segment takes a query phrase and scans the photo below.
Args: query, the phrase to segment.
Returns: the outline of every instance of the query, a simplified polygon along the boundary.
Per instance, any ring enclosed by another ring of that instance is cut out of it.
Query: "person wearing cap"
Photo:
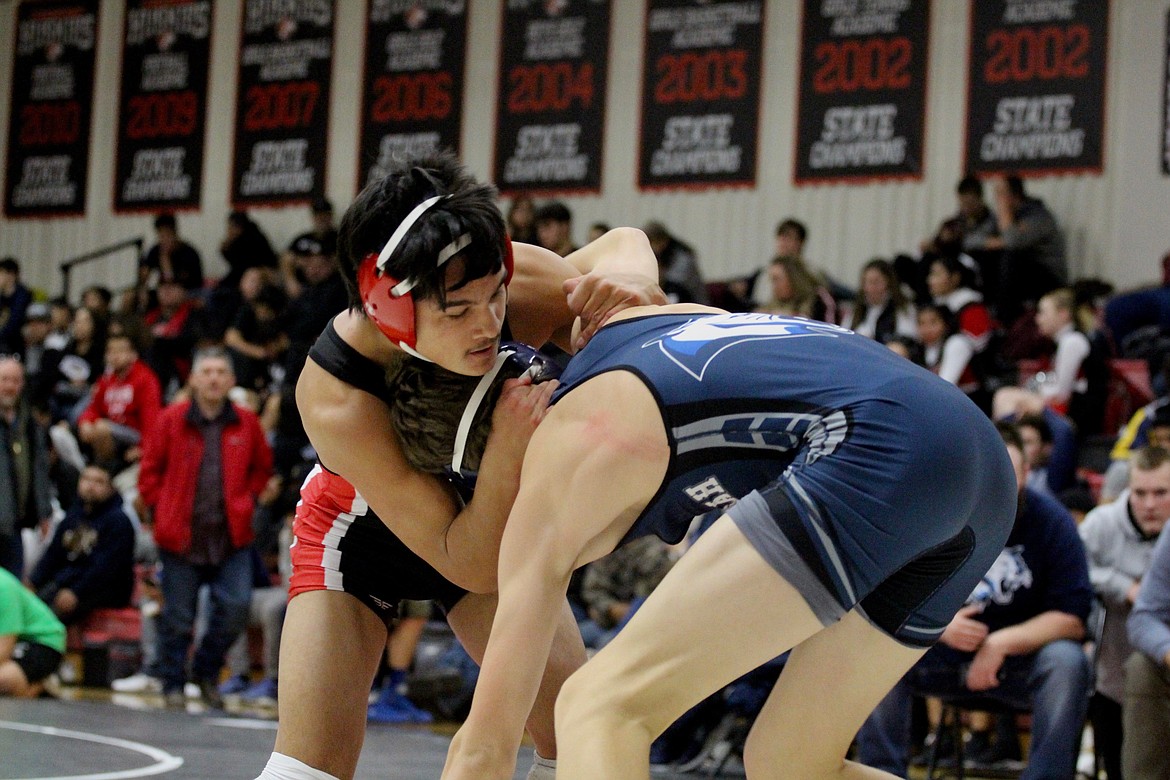
[[[20,330],[21,347],[18,351],[22,356],[27,378],[34,386],[42,370],[46,355],[49,351],[47,341],[52,329],[50,308],[44,303],[36,302],[29,305],[25,312],[25,318]]]
[[[297,401],[319,462],[302,486],[295,523],[290,600],[282,638],[278,729],[275,748],[261,780],[327,780],[353,777],[365,732],[368,693],[400,600],[435,598],[467,651],[477,659],[485,646],[495,606],[497,553],[504,520],[515,495],[524,448],[549,399],[553,383],[534,384],[531,378],[504,381],[490,436],[475,449],[483,455],[465,462],[455,442],[443,439],[444,453],[432,462],[405,459],[404,437],[427,435],[431,414],[463,415],[466,402],[513,363],[499,345],[509,338],[540,345],[552,338],[567,349],[584,342],[612,313],[637,303],[666,301],[656,282],[656,264],[635,257],[630,248],[647,245],[640,231],[616,230],[567,259],[536,246],[509,242],[492,187],[477,182],[449,153],[405,162],[360,193],[342,219],[338,255],[350,308],[333,318],[313,348],[297,386]],[[528,724],[539,757],[528,777],[553,778],[554,736],[551,712],[561,681],[584,661],[584,648],[566,603],[542,692]],[[441,465],[477,469],[474,491],[457,498]],[[575,313],[583,316],[584,327],[575,340],[571,331]]]
[[[5,257],[0,262],[0,353],[19,353],[22,347],[21,336],[21,329],[26,319],[26,311],[33,301],[32,293],[20,280],[20,264],[13,257]]]

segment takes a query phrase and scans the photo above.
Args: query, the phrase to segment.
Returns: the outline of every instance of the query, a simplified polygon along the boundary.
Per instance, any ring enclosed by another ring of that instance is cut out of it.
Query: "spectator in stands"
[[[611,229],[611,225],[606,222],[594,222],[590,224],[587,233],[587,244],[599,238]]]
[[[890,336],[897,335],[912,337],[917,336],[917,326],[914,307],[907,302],[893,264],[881,258],[875,258],[866,263],[861,272],[859,283],[860,294],[843,322],[851,330],[884,343]]]
[[[161,390],[157,376],[139,357],[139,353],[130,333],[114,332],[108,335],[105,352],[105,372],[96,384],[90,401],[77,422],[81,442],[91,448],[95,461],[123,460],[134,463],[139,459],[141,439],[152,430],[161,406]]]
[[[518,194],[513,199],[506,213],[506,227],[509,238],[513,241],[518,242],[535,244],[538,242],[535,216],[536,212],[535,203],[531,196],[524,194]]]
[[[1067,418],[1046,407],[1040,414],[1024,414],[1016,421],[1024,446],[1025,459],[1029,467],[1028,488],[1059,498],[1062,493],[1076,484],[1077,454],[1077,441],[1075,428]]]
[[[621,629],[670,570],[673,560],[668,545],[656,536],[646,536],[619,548],[586,566],[581,593],[590,617],[604,632],[594,646],[599,649],[609,642]]]
[[[642,228],[658,261],[660,285],[672,302],[689,302],[707,304],[709,299],[694,249],[670,233],[661,221],[650,221]]]
[[[20,280],[21,269],[18,261],[11,257],[5,257],[0,262],[0,353],[18,353],[22,351],[21,329],[25,321],[26,311],[33,301],[32,292]]]
[[[926,367],[923,345],[916,337],[903,336],[895,334],[886,338],[883,343],[892,351],[920,366]]]
[[[87,308],[101,319],[108,319],[111,314],[111,308],[113,296],[109,289],[100,285],[92,285],[84,289],[81,295],[81,306]]]
[[[208,323],[201,307],[185,288],[173,281],[164,280],[157,287],[157,306],[146,313],[144,321],[150,330],[151,339],[146,361],[157,377],[165,398],[170,398],[186,381],[191,356],[196,347],[207,337]]]
[[[143,518],[149,511],[160,558],[163,605],[159,627],[157,670],[168,706],[182,706],[186,667],[199,587],[210,585],[211,607],[207,628],[193,658],[191,674],[208,706],[223,706],[217,683],[226,652],[247,624],[252,578],[252,519],[255,502],[269,481],[272,455],[254,412],[229,403],[228,393],[234,383],[230,360],[221,349],[206,349],[195,354],[190,379],[191,398],[168,406],[145,439],[138,483]]]
[[[1092,597],[1085,552],[1070,515],[1056,500],[1026,488],[1027,468],[1019,435],[1014,426],[999,424],[1015,469],[1020,492],[1018,516],[1003,552],[942,635],[940,643],[928,651],[874,711],[858,734],[858,761],[905,778],[909,755],[911,694],[945,696],[975,695],[1031,709],[1033,726],[1029,762],[1021,778],[1074,778],[1089,690],[1090,668],[1081,644]],[[976,763],[994,763],[1014,746],[990,744],[986,733],[976,732],[966,752]]]
[[[1170,696],[1170,533],[1162,532],[1156,545],[1127,623],[1128,638],[1135,651],[1126,662],[1123,719],[1125,737],[1122,747],[1122,771],[1127,780],[1163,780],[1170,775]]]
[[[797,256],[776,256],[768,270],[768,275],[771,283],[772,295],[769,303],[755,310],[764,313],[805,317],[826,322],[832,322],[833,298]]]
[[[578,248],[572,240],[572,213],[566,205],[559,201],[553,201],[540,206],[535,213],[535,221],[538,244],[564,257],[570,254]]]
[[[399,602],[398,617],[389,633],[387,641],[386,660],[388,670],[377,700],[368,707],[367,718],[369,722],[400,724],[408,723],[423,724],[432,722],[434,718],[431,713],[418,707],[408,696],[407,676],[413,663],[417,647],[428,618],[432,611],[432,601],[404,600]]]
[[[154,221],[157,243],[149,249],[140,264],[138,282],[140,288],[153,289],[162,281],[174,281],[186,289],[196,291],[202,289],[204,278],[201,258],[196,249],[179,237],[176,217],[172,213],[164,212],[157,215]]]
[[[45,430],[35,418],[24,394],[25,377],[23,365],[14,356],[0,356],[0,568],[7,570],[19,578],[23,575],[23,548],[20,530],[48,523],[52,513],[49,452]]]
[[[996,178],[993,183],[994,203],[999,236],[990,237],[983,242],[983,249],[1004,251],[999,266],[998,294],[995,300],[997,316],[1007,326],[1023,313],[1026,302],[1037,302],[1043,295],[1069,283],[1064,235],[1052,213],[1040,199],[1027,195],[1022,179],[1018,176]]]
[[[1137,412],[1115,445],[1111,454],[1112,460],[1104,475],[1100,497],[1102,503],[1112,501],[1119,496],[1129,483],[1130,461],[1133,454],[1146,446],[1152,446],[1170,450],[1170,406],[1165,398],[1153,402]],[[1154,407],[1155,411],[1150,417],[1146,411],[1150,407]],[[1140,437],[1135,431],[1140,430]]]
[[[966,349],[969,353],[965,364],[971,368],[972,376],[979,385],[977,390],[963,389],[985,409],[990,409],[990,399],[983,399],[983,387],[988,371],[987,364],[992,356],[989,348],[997,326],[980,293],[968,286],[966,281],[969,271],[958,259],[950,257],[939,257],[932,262],[927,278],[927,285],[933,302],[946,307],[954,316],[955,332],[966,340]]]
[[[50,398],[49,407],[53,421],[65,420],[73,426],[83,410],[93,386],[104,370],[105,352],[108,322],[83,305],[76,310],[70,330],[70,338],[64,349],[54,358],[55,370],[45,383]]]
[[[304,282],[303,271],[299,268],[298,259],[304,245],[303,240],[311,240],[324,247],[336,246],[337,234],[332,203],[324,198],[319,198],[311,205],[311,229],[295,237],[280,258],[280,272],[290,298],[298,296]],[[299,243],[302,249],[297,249]]]
[[[65,649],[65,628],[48,607],[21,583],[19,579],[8,571],[0,568],[0,697],[36,698],[43,689],[43,681],[57,670]]]
[[[1100,506],[1088,513],[1078,530],[1086,548],[1092,585],[1106,607],[1105,624],[1098,652],[1096,690],[1090,705],[1094,745],[1103,758],[1108,780],[1120,780],[1123,733],[1122,705],[1125,688],[1125,663],[1133,651],[1126,632],[1126,622],[1138,595],[1158,537],[1170,517],[1170,452],[1157,446],[1137,451],[1133,456],[1128,489],[1114,502]]]
[[[972,364],[974,350],[970,339],[958,332],[953,313],[945,306],[927,302],[917,308],[918,338],[922,348],[924,366],[947,381],[957,386],[983,407],[983,385]]]
[[[244,291],[244,304],[236,313],[224,336],[224,344],[232,358],[235,373],[239,386],[259,392],[264,390],[269,386],[271,366],[276,365],[288,346],[289,340],[282,327],[288,299],[282,287],[264,283],[258,269],[249,269],[240,288]]]
[[[253,267],[276,268],[277,258],[267,237],[246,211],[232,211],[227,218],[226,234],[220,246],[220,251],[229,268],[228,272],[216,285],[232,292],[236,289],[245,271]]]
[[[1036,376],[1034,388],[1004,387],[996,392],[993,407],[993,415],[996,419],[1028,413],[1039,413],[1045,406],[1079,421],[1080,417],[1073,408],[1088,390],[1088,382],[1085,377],[1086,361],[1090,357],[1091,346],[1087,337],[1077,329],[1074,317],[1074,296],[1070,289],[1062,288],[1044,295],[1040,300],[1035,317],[1040,333],[1055,341],[1056,348],[1051,371]]]
[[[28,383],[32,387],[38,386],[44,369],[52,369],[47,358],[50,351],[46,343],[51,331],[51,315],[48,305],[38,302],[29,305],[25,311],[25,321],[19,330],[21,347],[18,351],[22,358]]]
[[[74,309],[65,298],[58,297],[48,303],[50,319],[50,331],[45,340],[45,346],[47,350],[61,351],[68,343],[70,336],[70,330],[74,314]]]
[[[129,605],[134,583],[135,530],[122,506],[122,498],[113,487],[111,467],[104,464],[90,464],[82,471],[77,488],[78,498],[57,527],[51,541],[30,577],[31,584],[39,596],[66,625],[79,622],[95,608],[121,608]]]

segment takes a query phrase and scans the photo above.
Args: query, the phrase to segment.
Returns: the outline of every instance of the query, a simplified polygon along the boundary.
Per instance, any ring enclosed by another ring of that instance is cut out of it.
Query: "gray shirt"
[[[1163,532],[1155,546],[1147,573],[1143,580],[1135,606],[1127,622],[1129,640],[1135,649],[1147,655],[1157,663],[1163,664],[1170,649],[1170,533]]]

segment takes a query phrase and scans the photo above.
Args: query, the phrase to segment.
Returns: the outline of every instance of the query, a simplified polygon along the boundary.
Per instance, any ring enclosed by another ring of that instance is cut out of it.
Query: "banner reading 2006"
[[[923,159],[929,14],[929,0],[904,0],[900,3],[828,0],[805,0],[804,8],[795,172],[797,184],[860,179],[921,177],[923,171]]]
[[[197,207],[200,203],[212,16],[212,0],[130,0],[127,5],[120,96],[114,201],[116,210]]]
[[[1103,163],[1103,142],[1107,38],[1109,0],[973,0],[967,118],[966,169],[974,173],[1100,171]]]
[[[467,19],[466,3],[459,0],[371,0],[367,30],[365,78],[359,173],[360,185],[383,176],[395,161],[415,157],[446,147],[458,153],[460,141]]]
[[[638,184],[645,188],[678,186],[747,185],[755,183],[758,131],[763,15],[763,3],[732,0],[650,0],[647,13],[642,91],[641,145]]]
[[[333,0],[245,0],[236,110],[236,134],[231,199],[236,206],[301,203],[324,193],[334,18]]]
[[[609,37],[609,0],[506,0],[504,11],[494,170],[495,183],[503,192],[576,191],[600,191]]]
[[[85,212],[98,13],[98,2],[74,0],[70,2],[22,3],[18,10],[9,124],[4,209],[8,216],[40,217],[81,214]]]

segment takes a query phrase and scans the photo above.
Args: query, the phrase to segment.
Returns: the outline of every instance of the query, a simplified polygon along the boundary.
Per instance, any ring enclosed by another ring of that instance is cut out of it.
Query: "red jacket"
[[[140,496],[153,513],[155,541],[161,549],[178,554],[186,553],[190,546],[191,523],[198,471],[202,460],[204,444],[202,432],[188,419],[191,401],[173,403],[161,412],[154,430],[144,440],[138,483]],[[256,498],[263,490],[271,473],[272,453],[256,415],[250,411],[233,405],[234,419],[229,420],[223,431],[221,447],[224,501],[230,538],[234,547],[241,548],[253,541],[252,517]]]
[[[145,435],[153,427],[161,407],[161,392],[159,382],[153,371],[142,360],[135,360],[124,377],[107,371],[96,383],[91,400],[77,422],[93,422],[103,418],[132,428]]]

